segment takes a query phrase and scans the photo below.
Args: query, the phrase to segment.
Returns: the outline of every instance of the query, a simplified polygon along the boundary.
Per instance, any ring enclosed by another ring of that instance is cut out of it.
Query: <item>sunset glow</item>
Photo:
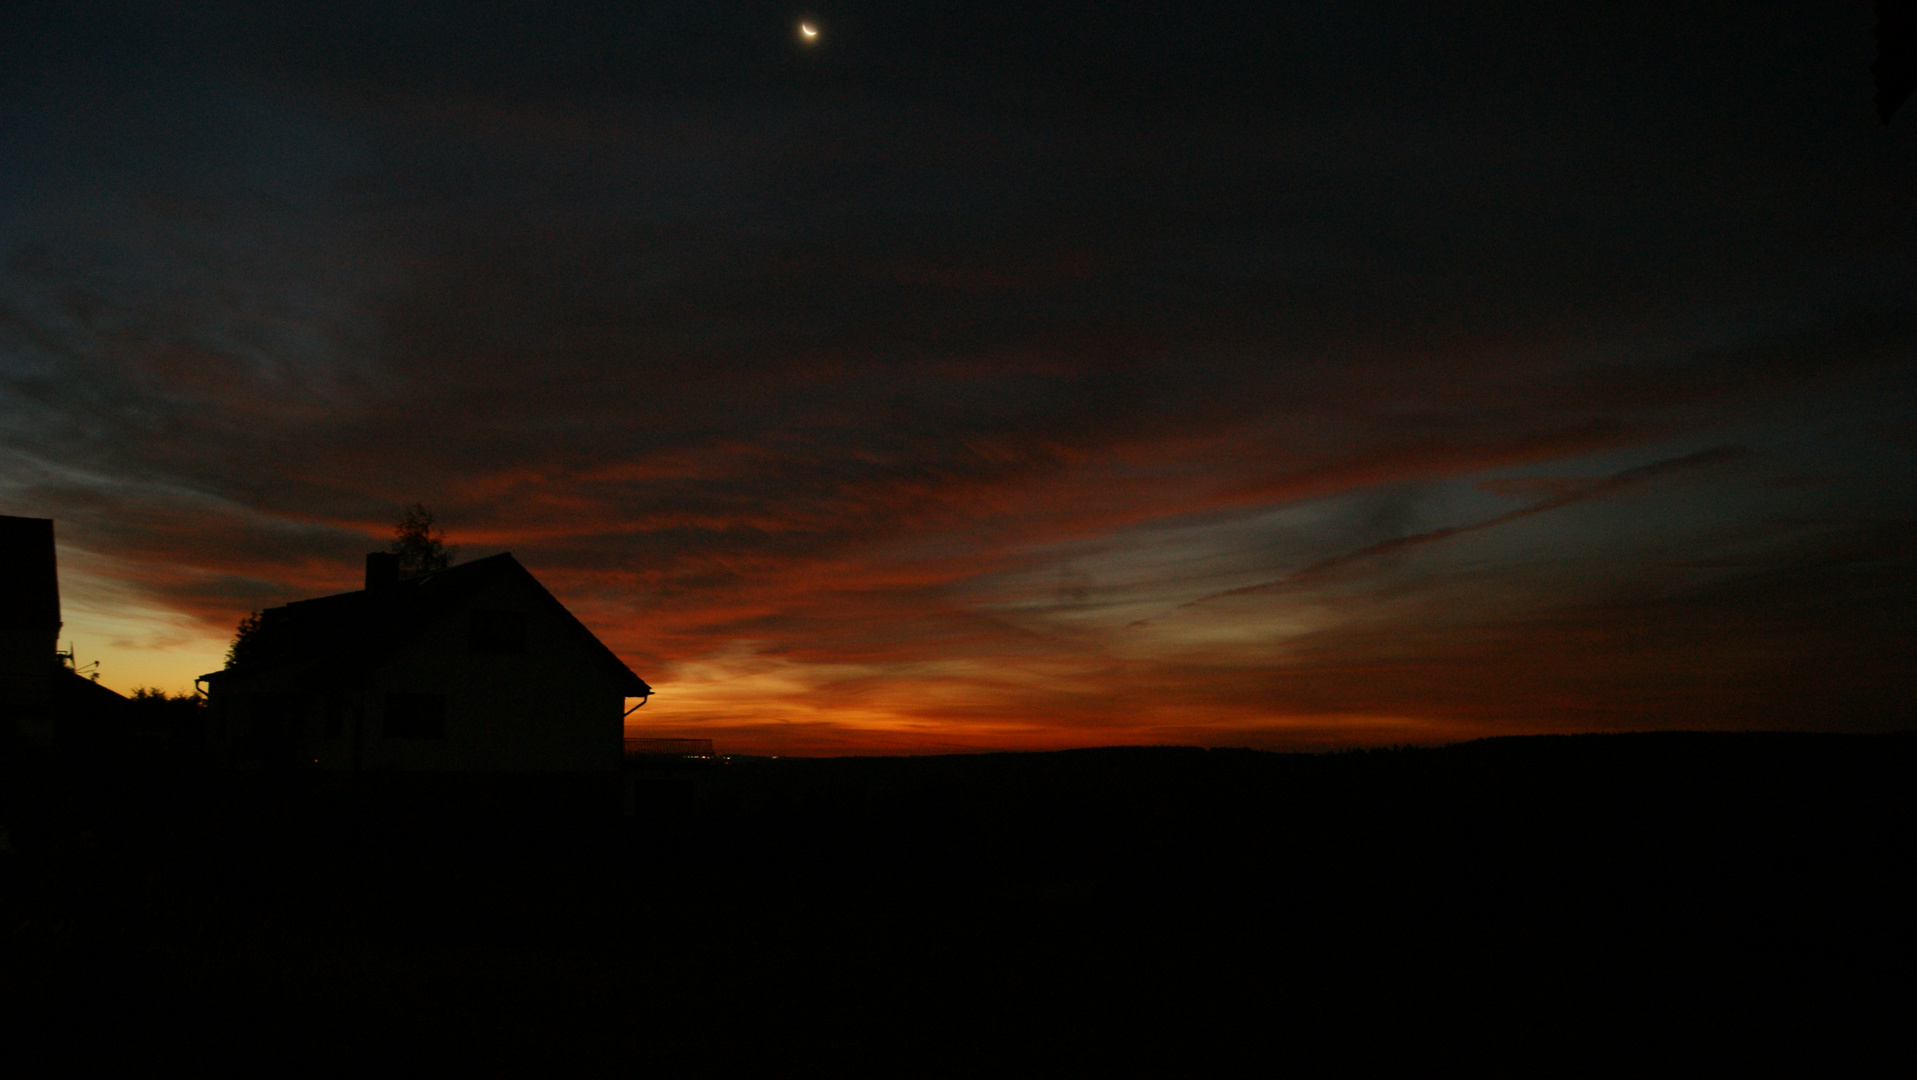
[[[1354,83],[1324,58],[1373,47],[1372,25],[1213,27],[1187,41],[996,14],[975,28],[833,13],[831,48],[801,54],[777,13],[743,30],[640,21],[529,46],[443,44],[431,64],[390,63],[431,29],[384,23],[273,53],[208,44],[177,27],[149,64],[141,36],[76,40],[13,77],[16,107],[0,112],[0,512],[56,519],[67,640],[112,688],[191,688],[249,610],[352,588],[405,504],[428,503],[467,558],[509,550],[658,692],[630,728],[765,754],[894,753],[1155,743],[1320,748],[1551,731],[1894,726],[1909,714],[1917,537],[1917,308],[1911,285],[1912,116],[1881,128],[1865,92],[1868,34],[1849,26],[1774,26],[1746,53],[1679,24],[1619,30],[1548,77],[1528,73],[1537,51],[1403,15],[1390,39],[1468,42],[1483,78],[1367,60]],[[1613,61],[1625,41],[1689,41],[1714,54]]]

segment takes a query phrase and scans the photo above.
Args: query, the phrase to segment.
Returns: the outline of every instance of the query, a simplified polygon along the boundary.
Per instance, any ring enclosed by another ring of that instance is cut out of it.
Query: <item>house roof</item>
[[[53,682],[53,697],[56,714],[67,721],[100,721],[122,716],[129,703],[126,697],[68,668],[61,667],[56,670]]]
[[[466,607],[472,595],[506,576],[523,581],[571,631],[582,651],[618,677],[628,697],[647,697],[653,691],[507,552],[444,569],[415,576],[377,588],[300,601],[262,611],[259,626],[249,644],[248,655],[230,668],[201,677],[210,684],[259,672],[297,667],[318,671],[371,666],[399,645]]]

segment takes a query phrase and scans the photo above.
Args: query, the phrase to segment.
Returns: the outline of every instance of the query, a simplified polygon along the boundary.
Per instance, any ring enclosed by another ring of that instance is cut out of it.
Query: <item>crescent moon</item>
[[[800,23],[800,30],[803,36],[809,39],[818,37],[818,30],[809,23]]]

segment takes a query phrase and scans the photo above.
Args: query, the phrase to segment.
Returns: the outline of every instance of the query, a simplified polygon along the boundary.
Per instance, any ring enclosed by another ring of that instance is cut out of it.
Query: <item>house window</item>
[[[445,734],[446,699],[444,695],[423,693],[388,693],[385,700],[384,735],[390,738],[443,738]]]
[[[469,649],[474,653],[516,654],[526,652],[528,615],[522,612],[477,610],[470,613],[469,634]]]

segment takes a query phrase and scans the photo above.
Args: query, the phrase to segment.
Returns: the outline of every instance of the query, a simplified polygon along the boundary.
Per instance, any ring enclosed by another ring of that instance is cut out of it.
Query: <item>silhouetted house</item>
[[[61,618],[52,520],[0,516],[0,564],[5,567],[0,579],[0,713],[15,732],[35,741],[52,741],[54,680],[60,666],[57,657]]]
[[[74,672],[57,646],[62,624],[53,520],[0,515],[0,728],[34,746],[87,747],[115,737],[114,727],[125,722],[126,698]]]
[[[625,700],[648,697],[652,691],[508,553],[401,580],[393,555],[368,555],[365,589],[266,609],[235,665],[202,677],[209,697],[209,730],[235,762],[310,769],[377,772],[548,773],[616,772],[621,765]]]

